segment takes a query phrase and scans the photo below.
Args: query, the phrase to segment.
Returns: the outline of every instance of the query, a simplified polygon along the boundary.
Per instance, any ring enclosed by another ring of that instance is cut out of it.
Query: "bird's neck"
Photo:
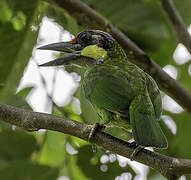
[[[116,42],[115,42],[111,44],[111,48],[109,49],[111,49],[108,53],[109,57],[113,58],[124,59],[127,57],[126,54],[119,44]]]
[[[128,59],[125,52],[117,42],[114,43],[110,46],[112,46],[109,52],[108,53],[108,58],[105,62],[104,64],[117,64],[115,63],[119,64],[123,63],[128,64],[128,63],[132,64],[131,63]]]

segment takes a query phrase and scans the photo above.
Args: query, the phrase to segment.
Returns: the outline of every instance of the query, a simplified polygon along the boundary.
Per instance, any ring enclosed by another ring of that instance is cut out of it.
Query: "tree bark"
[[[57,131],[77,137],[87,141],[90,133],[93,126],[78,122],[70,119],[49,114],[41,113],[34,112],[18,108],[4,104],[0,104],[0,120],[22,128],[28,131],[36,131],[40,129],[45,129],[50,130]],[[170,179],[176,179],[182,175],[191,173],[191,160],[183,159],[179,159],[167,156],[154,152],[144,149],[135,156],[134,160],[149,166],[159,172],[164,176]],[[123,156],[129,158],[135,148],[129,143],[112,136],[103,132],[98,131],[91,139],[91,142],[100,146],[106,149]]]

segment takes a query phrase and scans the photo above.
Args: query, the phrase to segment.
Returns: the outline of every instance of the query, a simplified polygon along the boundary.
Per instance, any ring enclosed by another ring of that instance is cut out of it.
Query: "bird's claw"
[[[134,149],[134,150],[130,156],[130,160],[133,161],[135,157],[138,153],[144,149],[144,147],[139,145]],[[133,143],[134,143],[134,142],[133,141]]]
[[[104,129],[105,129],[105,125],[99,124],[100,123],[95,123],[92,128],[89,134],[88,141],[89,142],[91,142],[93,137],[95,136],[96,132],[101,131]],[[95,144],[92,144],[92,148],[93,152],[96,152],[96,148]]]
[[[131,144],[129,146],[134,148],[138,147],[138,146],[134,140],[133,142],[128,143]]]
[[[94,65],[101,65],[104,61],[104,59],[100,59],[96,60],[93,64]]]
[[[100,123],[95,123],[92,128],[89,134],[88,141],[89,142],[91,142],[92,138],[95,136],[96,132],[101,131],[105,129],[105,125],[99,124]]]

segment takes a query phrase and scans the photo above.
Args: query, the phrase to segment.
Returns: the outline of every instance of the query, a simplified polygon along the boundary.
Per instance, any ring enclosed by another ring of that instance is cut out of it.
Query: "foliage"
[[[48,131],[36,133],[27,133],[19,129],[0,122],[0,179],[12,180],[31,179],[48,180],[56,179],[61,176],[68,176],[71,180],[112,179],[124,172],[130,172],[133,179],[137,173],[127,164],[124,168],[119,166],[118,160],[104,163],[99,160],[106,154],[108,158],[111,153],[101,149],[94,153],[89,144],[80,139],[56,132]],[[17,89],[33,50],[36,44],[41,21],[43,16],[49,17],[73,34],[75,34],[84,29],[68,14],[59,8],[38,0],[0,0],[0,7],[0,102],[28,109],[32,109],[26,101],[26,97],[34,87],[28,87],[17,93]],[[107,18],[123,32],[141,47],[151,57],[162,67],[168,64],[173,65],[178,72],[178,81],[185,87],[191,90],[189,73],[190,61],[184,64],[176,64],[173,58],[173,54],[177,44],[166,19],[162,13],[159,6],[155,1],[147,0],[121,0],[117,1],[107,0],[101,1],[85,0],[83,1],[89,5]],[[168,115],[176,124],[177,131],[174,135],[171,130],[165,125],[164,120],[160,122],[169,142],[169,147],[165,150],[160,150],[160,153],[181,158],[191,158],[191,144],[188,139],[190,135],[190,129],[191,125],[190,116],[187,112],[175,113],[164,110],[163,115]],[[68,117],[75,120],[88,123],[92,123],[98,121],[98,117],[81,92],[79,87],[74,96],[78,98],[81,102],[81,114],[75,114],[73,98],[67,106],[60,107],[53,103],[52,112],[57,115]],[[180,12],[187,26],[191,23],[191,15],[190,10],[191,4],[191,0],[175,0],[175,4]],[[121,138],[130,139],[124,136],[124,132],[119,129],[114,129],[108,132]],[[156,172],[150,170],[148,174],[148,179],[164,179]],[[106,172],[100,170],[100,167],[107,167]]]

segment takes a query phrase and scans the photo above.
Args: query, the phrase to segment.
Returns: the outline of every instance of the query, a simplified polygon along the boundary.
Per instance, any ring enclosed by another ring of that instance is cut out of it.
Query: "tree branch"
[[[176,8],[172,0],[158,0],[161,5],[162,8],[164,12],[167,16],[170,23],[173,31],[174,31],[175,35],[176,38],[178,42],[184,44],[184,45],[188,50],[191,54],[191,37],[188,32],[185,24],[184,23],[184,22]]]
[[[95,11],[86,4],[78,0],[43,0],[55,4],[61,8],[65,9],[68,13],[76,19],[79,24],[89,28],[96,29],[100,29],[105,31],[111,34],[121,45],[125,50],[130,60],[152,76],[156,81],[160,88],[177,102],[189,112],[191,113],[191,93],[175,80],[172,78],[164,71],[153,61],[147,56],[143,50],[142,50],[124,34],[107,20],[107,19],[102,16]]]
[[[54,115],[34,112],[3,104],[0,104],[0,120],[22,128],[29,131],[35,131],[41,129],[45,129],[57,131],[77,137],[87,141],[91,130],[93,125],[89,125],[68,119],[69,118],[59,117]],[[145,149],[140,152],[135,156],[135,160],[139,162],[149,166],[158,171],[163,175],[169,179],[176,179],[182,175],[187,173],[191,173],[191,160],[178,159],[176,158],[165,156]],[[123,156],[129,158],[134,149],[130,143],[121,140],[103,132],[97,132],[93,138],[92,136],[92,142],[106,149]]]

